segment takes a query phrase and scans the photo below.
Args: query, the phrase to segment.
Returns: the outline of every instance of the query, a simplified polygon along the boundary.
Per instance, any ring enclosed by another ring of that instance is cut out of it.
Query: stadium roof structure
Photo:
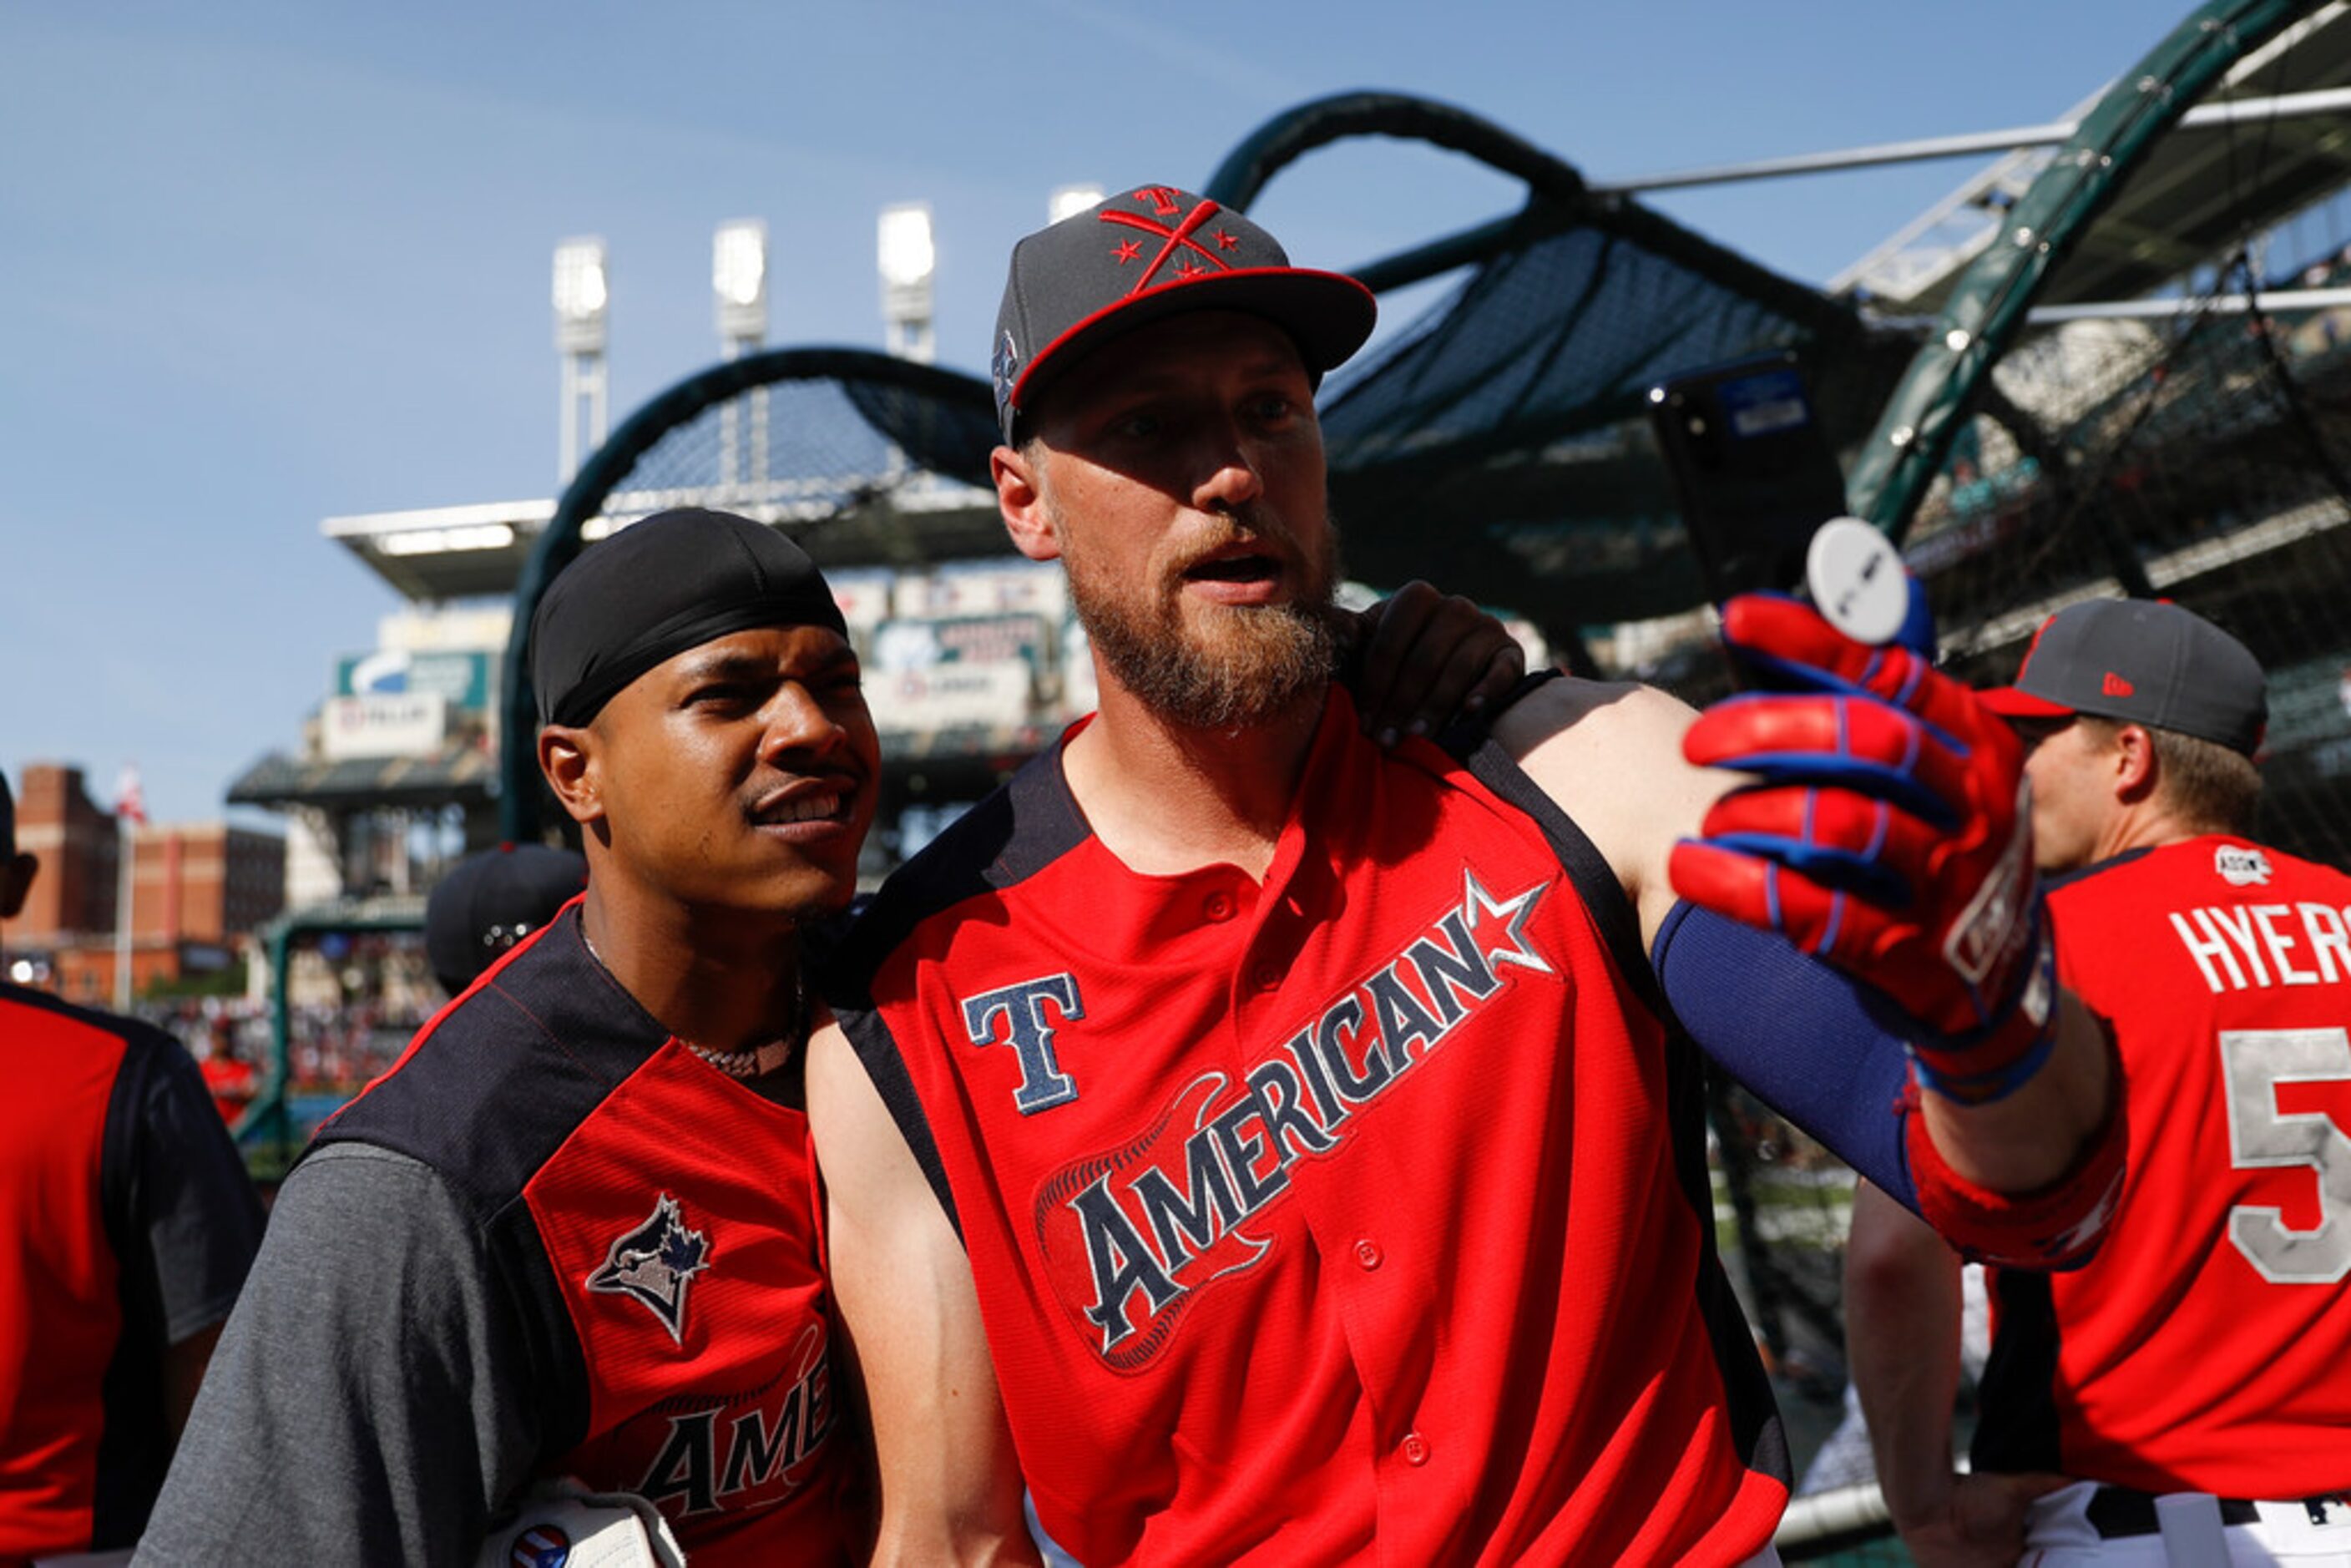
[[[2351,26],[2343,5],[2294,0],[2210,0],[2156,45],[2136,70],[2062,124],[1959,140],[1979,154],[2009,137],[2023,143],[1825,289],[1781,277],[1645,206],[1638,190],[1958,153],[1949,141],[1781,161],[1607,185],[1466,110],[1394,93],[1351,93],[1300,106],[1247,136],[1200,189],[1246,209],[1273,177],[1319,148],[1362,136],[1418,140],[1500,171],[1524,192],[1515,212],[1354,269],[1377,293],[1442,278],[1442,297],[1324,386],[1322,421],[1351,575],[1379,585],[1421,577],[1530,618],[1570,663],[1586,664],[1584,630],[1682,616],[1704,603],[1699,576],[1646,414],[1648,390],[1674,374],[1772,350],[1796,355],[1832,444],[1853,455],[1855,505],[1898,536],[1949,448],[1907,439],[1894,405],[1928,410],[1947,438],[2005,350],[2037,330],[2032,308],[2074,308],[2170,288],[2235,241],[2344,186],[2351,172]],[[664,504],[720,504],[778,522],[827,565],[923,565],[1004,553],[987,481],[993,405],[984,379],[853,350],[793,349],[728,361],[666,390],[626,421],[558,501],[332,519],[328,531],[411,598],[452,600],[518,586],[519,610],[588,538]],[[730,474],[719,424],[739,410],[764,431],[773,466],[754,485]],[[2061,207],[2064,267],[2042,225],[2021,241],[2019,207]],[[2003,316],[1988,335],[1967,312],[1995,298]],[[1947,223],[1965,211],[1980,231],[1953,239]],[[523,677],[519,646],[507,661],[511,699]]]
[[[2351,162],[2351,5],[2326,4],[2241,57],[2180,120],[2179,131],[2151,148],[2096,225],[2037,298],[2043,306],[2133,299],[2195,267],[2241,228],[2248,212],[2273,215],[2292,211],[2342,186]],[[2110,91],[2102,88],[2053,123],[1967,138],[1973,146],[2005,141],[2011,149],[1831,279],[1826,290],[1887,314],[1938,313],[1963,272],[2009,231],[2009,214]]]
[[[1792,349],[1804,364],[1823,423],[1841,450],[1859,445],[1927,333],[1916,312],[1932,308],[2000,228],[1994,220],[2060,152],[2043,145],[2011,152],[1823,290],[1778,276],[1646,208],[1635,190],[1909,157],[1952,156],[1950,141],[1604,184],[1466,110],[1400,95],[1357,92],[1300,106],[1247,137],[1202,188],[1244,208],[1275,174],[1318,147],[1364,135],[1418,139],[1477,160],[1521,182],[1524,204],[1492,223],[1354,269],[1380,292],[1448,275],[1449,293],[1327,386],[1323,422],[1353,573],[1385,584],[1420,575],[1532,617],[1556,645],[1573,646],[1579,628],[1672,614],[1702,601],[1696,570],[1641,410],[1647,388],[1669,374],[1769,350]],[[610,494],[580,536],[682,500],[730,506],[785,525],[826,565],[921,564],[1003,553],[1002,535],[985,489],[987,391],[981,380],[942,370],[881,397],[858,350],[787,350],[835,371],[831,393],[797,417],[826,426],[830,457],[751,487],[673,482]],[[2279,119],[2273,97],[2257,165],[2248,168],[2243,137],[2176,134],[2155,147],[2039,298],[2054,303],[2142,293],[2211,251],[2207,230],[2285,212],[2344,183],[2351,131],[2343,116]],[[324,529],[407,597],[436,601],[512,591],[557,509],[552,500],[329,518]],[[2241,57],[2189,123],[2253,94],[2310,94],[2351,81],[2351,25],[2329,4]],[[1960,139],[1969,144],[2071,135],[2087,108],[2060,124]],[[1936,225],[1971,211],[1981,232],[1955,243]],[[1918,236],[1932,231],[1933,267],[1921,267]]]
[[[452,805],[479,805],[491,800],[498,770],[496,760],[475,741],[452,739],[419,756],[295,759],[277,751],[265,756],[233,780],[226,796],[229,804],[282,809],[292,806],[425,810]]]
[[[794,499],[783,493],[800,486],[787,479],[771,485],[684,486],[673,490],[615,493],[587,524],[582,538],[601,538],[614,527],[678,504],[719,507],[793,528],[821,566],[835,568],[881,564],[913,566],[1003,554],[1007,546],[991,495],[968,486],[935,482],[925,487],[874,493],[847,504]],[[539,537],[557,513],[557,498],[547,498],[329,517],[320,529],[407,599],[426,603],[513,596]]]

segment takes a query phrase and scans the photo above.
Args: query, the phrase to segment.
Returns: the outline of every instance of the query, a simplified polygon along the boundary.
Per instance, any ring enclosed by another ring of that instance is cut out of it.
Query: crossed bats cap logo
[[[1264,316],[1289,332],[1313,378],[1348,359],[1368,337],[1377,315],[1374,298],[1361,283],[1342,274],[1293,267],[1278,240],[1238,211],[1167,184],[1132,189],[1024,238],[1013,250],[990,366],[1000,431],[1007,444],[1018,444],[1019,420],[1060,371],[1117,336],[1179,311],[1224,308]]]

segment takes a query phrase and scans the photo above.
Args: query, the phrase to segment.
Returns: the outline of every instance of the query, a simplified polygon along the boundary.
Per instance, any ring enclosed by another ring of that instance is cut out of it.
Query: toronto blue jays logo
[[[674,1343],[682,1343],[688,1289],[694,1278],[711,1266],[711,1251],[706,1234],[685,1226],[677,1199],[664,1192],[648,1219],[611,1243],[606,1261],[586,1282],[590,1291],[626,1295],[647,1306],[669,1331]]]
[[[1559,972],[1533,946],[1526,928],[1547,883],[1497,900],[1468,872],[1460,904],[1438,911],[1389,962],[1326,999],[1237,1082],[1223,1071],[1205,1071],[1180,1087],[1154,1123],[1123,1146],[1071,1163],[1041,1184],[1033,1214],[1050,1279],[1096,1351],[1114,1371],[1139,1371],[1166,1346],[1189,1303],[1205,1286],[1259,1266],[1273,1243],[1242,1229],[1287,1193],[1295,1162],[1339,1155],[1364,1115],[1509,988],[1511,968],[1548,977]],[[1002,1003],[1009,1013],[1030,990],[1017,986],[965,1005]]]

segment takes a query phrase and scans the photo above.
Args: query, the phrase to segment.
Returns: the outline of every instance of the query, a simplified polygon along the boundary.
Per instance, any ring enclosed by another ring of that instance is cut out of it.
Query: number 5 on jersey
[[[2244,1204],[2232,1207],[2229,1218],[2231,1240],[2256,1270],[2270,1282],[2335,1284],[2351,1273],[2351,1139],[2323,1111],[2282,1112],[2276,1092],[2281,1083],[2351,1081],[2351,1034],[2340,1027],[2222,1031],[2219,1040],[2227,1090],[2232,1163],[2241,1169],[2307,1166],[2317,1174],[2321,1222],[2314,1230],[2289,1229],[2277,1207]]]

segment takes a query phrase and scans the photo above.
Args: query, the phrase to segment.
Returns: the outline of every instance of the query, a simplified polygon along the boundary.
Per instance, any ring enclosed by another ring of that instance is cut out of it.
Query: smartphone
[[[1741,591],[1798,591],[1805,582],[1807,546],[1819,525],[1846,511],[1843,474],[1814,410],[1794,352],[1782,350],[1676,376],[1650,389],[1649,410],[1658,444],[1711,601],[1719,605]]]

